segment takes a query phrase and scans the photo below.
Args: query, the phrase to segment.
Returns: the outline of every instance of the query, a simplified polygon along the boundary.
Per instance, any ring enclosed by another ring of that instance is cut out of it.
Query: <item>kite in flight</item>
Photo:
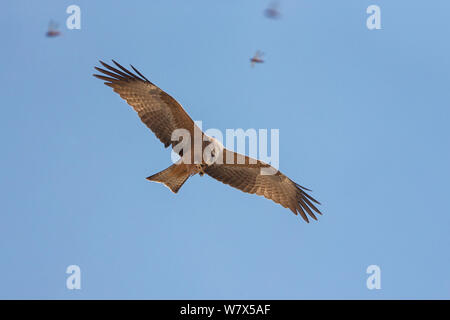
[[[250,60],[252,68],[256,63],[264,63],[264,60],[262,58],[264,54],[260,51],[258,50],[255,54]]]
[[[166,169],[147,178],[148,180],[162,183],[176,194],[188,178],[198,173],[202,176],[206,173],[213,178],[247,193],[260,195],[290,209],[295,215],[300,214],[305,221],[309,222],[308,215],[317,221],[315,213],[321,214],[314,204],[321,204],[306,192],[310,190],[299,185],[273,167],[263,162],[223,148],[223,161],[193,160],[196,153],[193,140],[186,143],[188,151],[184,148],[178,152],[176,146],[181,142],[172,140],[172,133],[176,130],[183,130],[193,136],[195,130],[200,130],[202,138],[202,148],[205,148],[215,140],[202,132],[176,100],[151,82],[136,69],[131,66],[135,73],[128,70],[113,60],[115,68],[101,61],[100,62],[104,68],[94,68],[103,74],[94,74],[94,76],[102,80],[125,100],[138,114],[141,120],[156,136],[166,147],[172,146],[173,150],[180,156],[180,160]],[[274,174],[262,174],[263,169],[271,170]]]
[[[46,36],[51,38],[56,37],[60,35],[62,34],[60,33],[62,32],[58,31],[58,24],[52,21],[50,21],[49,24],[48,31],[46,32]]]
[[[279,3],[277,2],[272,2],[271,4],[264,12],[267,18],[276,19],[280,18],[281,15],[279,9]]]

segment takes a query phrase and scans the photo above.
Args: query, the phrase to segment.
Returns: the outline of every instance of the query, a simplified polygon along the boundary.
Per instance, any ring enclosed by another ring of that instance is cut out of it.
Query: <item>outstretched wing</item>
[[[313,203],[321,204],[309,195],[306,191],[312,191],[295,183],[279,171],[267,164],[245,156],[245,164],[239,164],[235,160],[233,164],[229,164],[225,160],[222,165],[217,163],[207,167],[204,171],[210,176],[222,182],[247,193],[261,195],[289,209],[295,214],[299,213],[306,222],[309,222],[307,214],[314,219],[317,220],[314,212],[322,214]],[[267,175],[261,174],[261,168],[271,168],[275,174]],[[242,155],[232,152],[234,159]]]
[[[132,106],[137,113],[144,124],[153,131],[159,140],[167,147],[171,145],[173,146],[179,141],[171,141],[172,132],[176,129],[187,129],[193,137],[194,123],[193,121],[178,102],[168,94],[152,83],[136,69],[132,65],[131,67],[137,74],[131,72],[113,60],[117,68],[115,68],[101,61],[100,62],[105,69],[95,67],[95,69],[104,75],[93,74],[96,77],[106,81],[105,84],[109,86]]]

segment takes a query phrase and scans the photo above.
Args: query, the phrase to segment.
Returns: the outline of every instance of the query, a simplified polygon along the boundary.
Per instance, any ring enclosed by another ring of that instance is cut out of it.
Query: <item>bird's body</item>
[[[252,66],[256,63],[264,63],[264,60],[260,58],[256,57],[252,57],[250,60],[252,64]]]
[[[322,214],[313,203],[320,204],[305,191],[311,191],[299,185],[268,164],[250,157],[228,150],[219,142],[203,133],[178,102],[143,76],[139,71],[132,66],[135,74],[126,69],[114,61],[116,68],[100,61],[104,68],[94,68],[103,74],[94,76],[101,79],[131,105],[138,114],[144,124],[152,130],[165,147],[172,146],[173,150],[180,156],[179,160],[166,169],[147,178],[148,180],[162,183],[176,194],[189,177],[198,174],[206,174],[224,183],[248,193],[261,195],[289,209],[295,214],[299,213],[305,221],[309,222],[307,214],[316,220],[315,213]],[[201,139],[187,139],[187,136],[196,137]],[[209,153],[209,157],[204,156]]]
[[[60,36],[61,34],[61,33],[58,29],[58,24],[53,21],[51,21],[49,22],[48,31],[46,32],[46,36],[51,38]]]
[[[281,14],[279,10],[279,2],[277,1],[273,2],[270,5],[264,12],[267,18],[276,19],[280,18]]]
[[[262,57],[264,54],[260,51],[258,50],[250,60],[252,68],[255,64],[259,64],[264,63],[264,59],[263,61]]]
[[[49,37],[56,37],[60,35],[61,33],[59,31],[55,30],[49,30],[48,32],[47,30],[46,36]]]

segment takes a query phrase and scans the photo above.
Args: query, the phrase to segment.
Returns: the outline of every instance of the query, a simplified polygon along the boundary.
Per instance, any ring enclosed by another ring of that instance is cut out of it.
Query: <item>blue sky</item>
[[[9,1],[2,6],[0,29],[2,41],[0,83],[2,97],[0,178],[0,298],[123,299],[347,299],[450,298],[450,262],[449,147],[450,53],[449,1],[363,0],[281,1],[282,19],[273,22],[261,14],[269,1],[210,1],[154,0],[116,3],[93,1]],[[194,120],[203,120],[203,128],[275,128],[280,130],[280,169],[295,181],[314,190],[313,196],[322,202],[320,221],[307,224],[287,210],[261,197],[240,192],[206,176],[191,178],[177,195],[144,178],[169,166],[170,154],[138,118],[131,108],[92,74],[99,59],[133,65],[182,104]],[[73,3],[81,7],[81,30],[66,30],[66,8]],[[368,31],[366,8],[373,3],[381,7],[382,30]],[[65,270],[70,264],[81,267],[81,290],[67,290]],[[381,290],[366,289],[366,268],[373,263],[381,268]],[[50,18],[59,22],[63,36],[51,39],[44,36]],[[258,48],[265,52],[266,63],[250,68],[249,59]]]

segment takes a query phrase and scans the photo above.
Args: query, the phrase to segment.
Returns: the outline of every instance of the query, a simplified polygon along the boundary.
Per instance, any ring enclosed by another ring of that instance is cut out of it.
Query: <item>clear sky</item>
[[[449,1],[325,0],[281,0],[281,20],[265,19],[263,11],[270,1],[74,1],[9,1],[2,5],[0,24],[1,157],[0,200],[0,298],[89,299],[93,298],[200,299],[228,298],[243,299],[337,299],[450,298],[450,206],[449,201],[450,159],[450,82]],[[192,177],[176,196],[163,186],[144,179],[170,165],[170,153],[141,122],[130,106],[92,75],[99,59],[135,65],[144,75],[176,98],[195,120],[203,120],[203,128],[271,128],[280,129],[280,169],[293,180],[315,191],[311,194],[322,202],[323,216],[308,225],[286,209],[261,197],[246,194],[207,177]],[[65,28],[66,8],[73,3],[81,7],[81,30],[69,30]],[[81,269],[81,290],[66,289],[66,267],[77,264]],[[381,290],[366,289],[366,267],[377,264],[381,269]],[[368,30],[366,8],[373,4],[380,5],[382,30]],[[60,23],[62,37],[48,39],[45,34],[50,18]],[[251,68],[248,59],[259,49],[265,52],[266,63]]]

